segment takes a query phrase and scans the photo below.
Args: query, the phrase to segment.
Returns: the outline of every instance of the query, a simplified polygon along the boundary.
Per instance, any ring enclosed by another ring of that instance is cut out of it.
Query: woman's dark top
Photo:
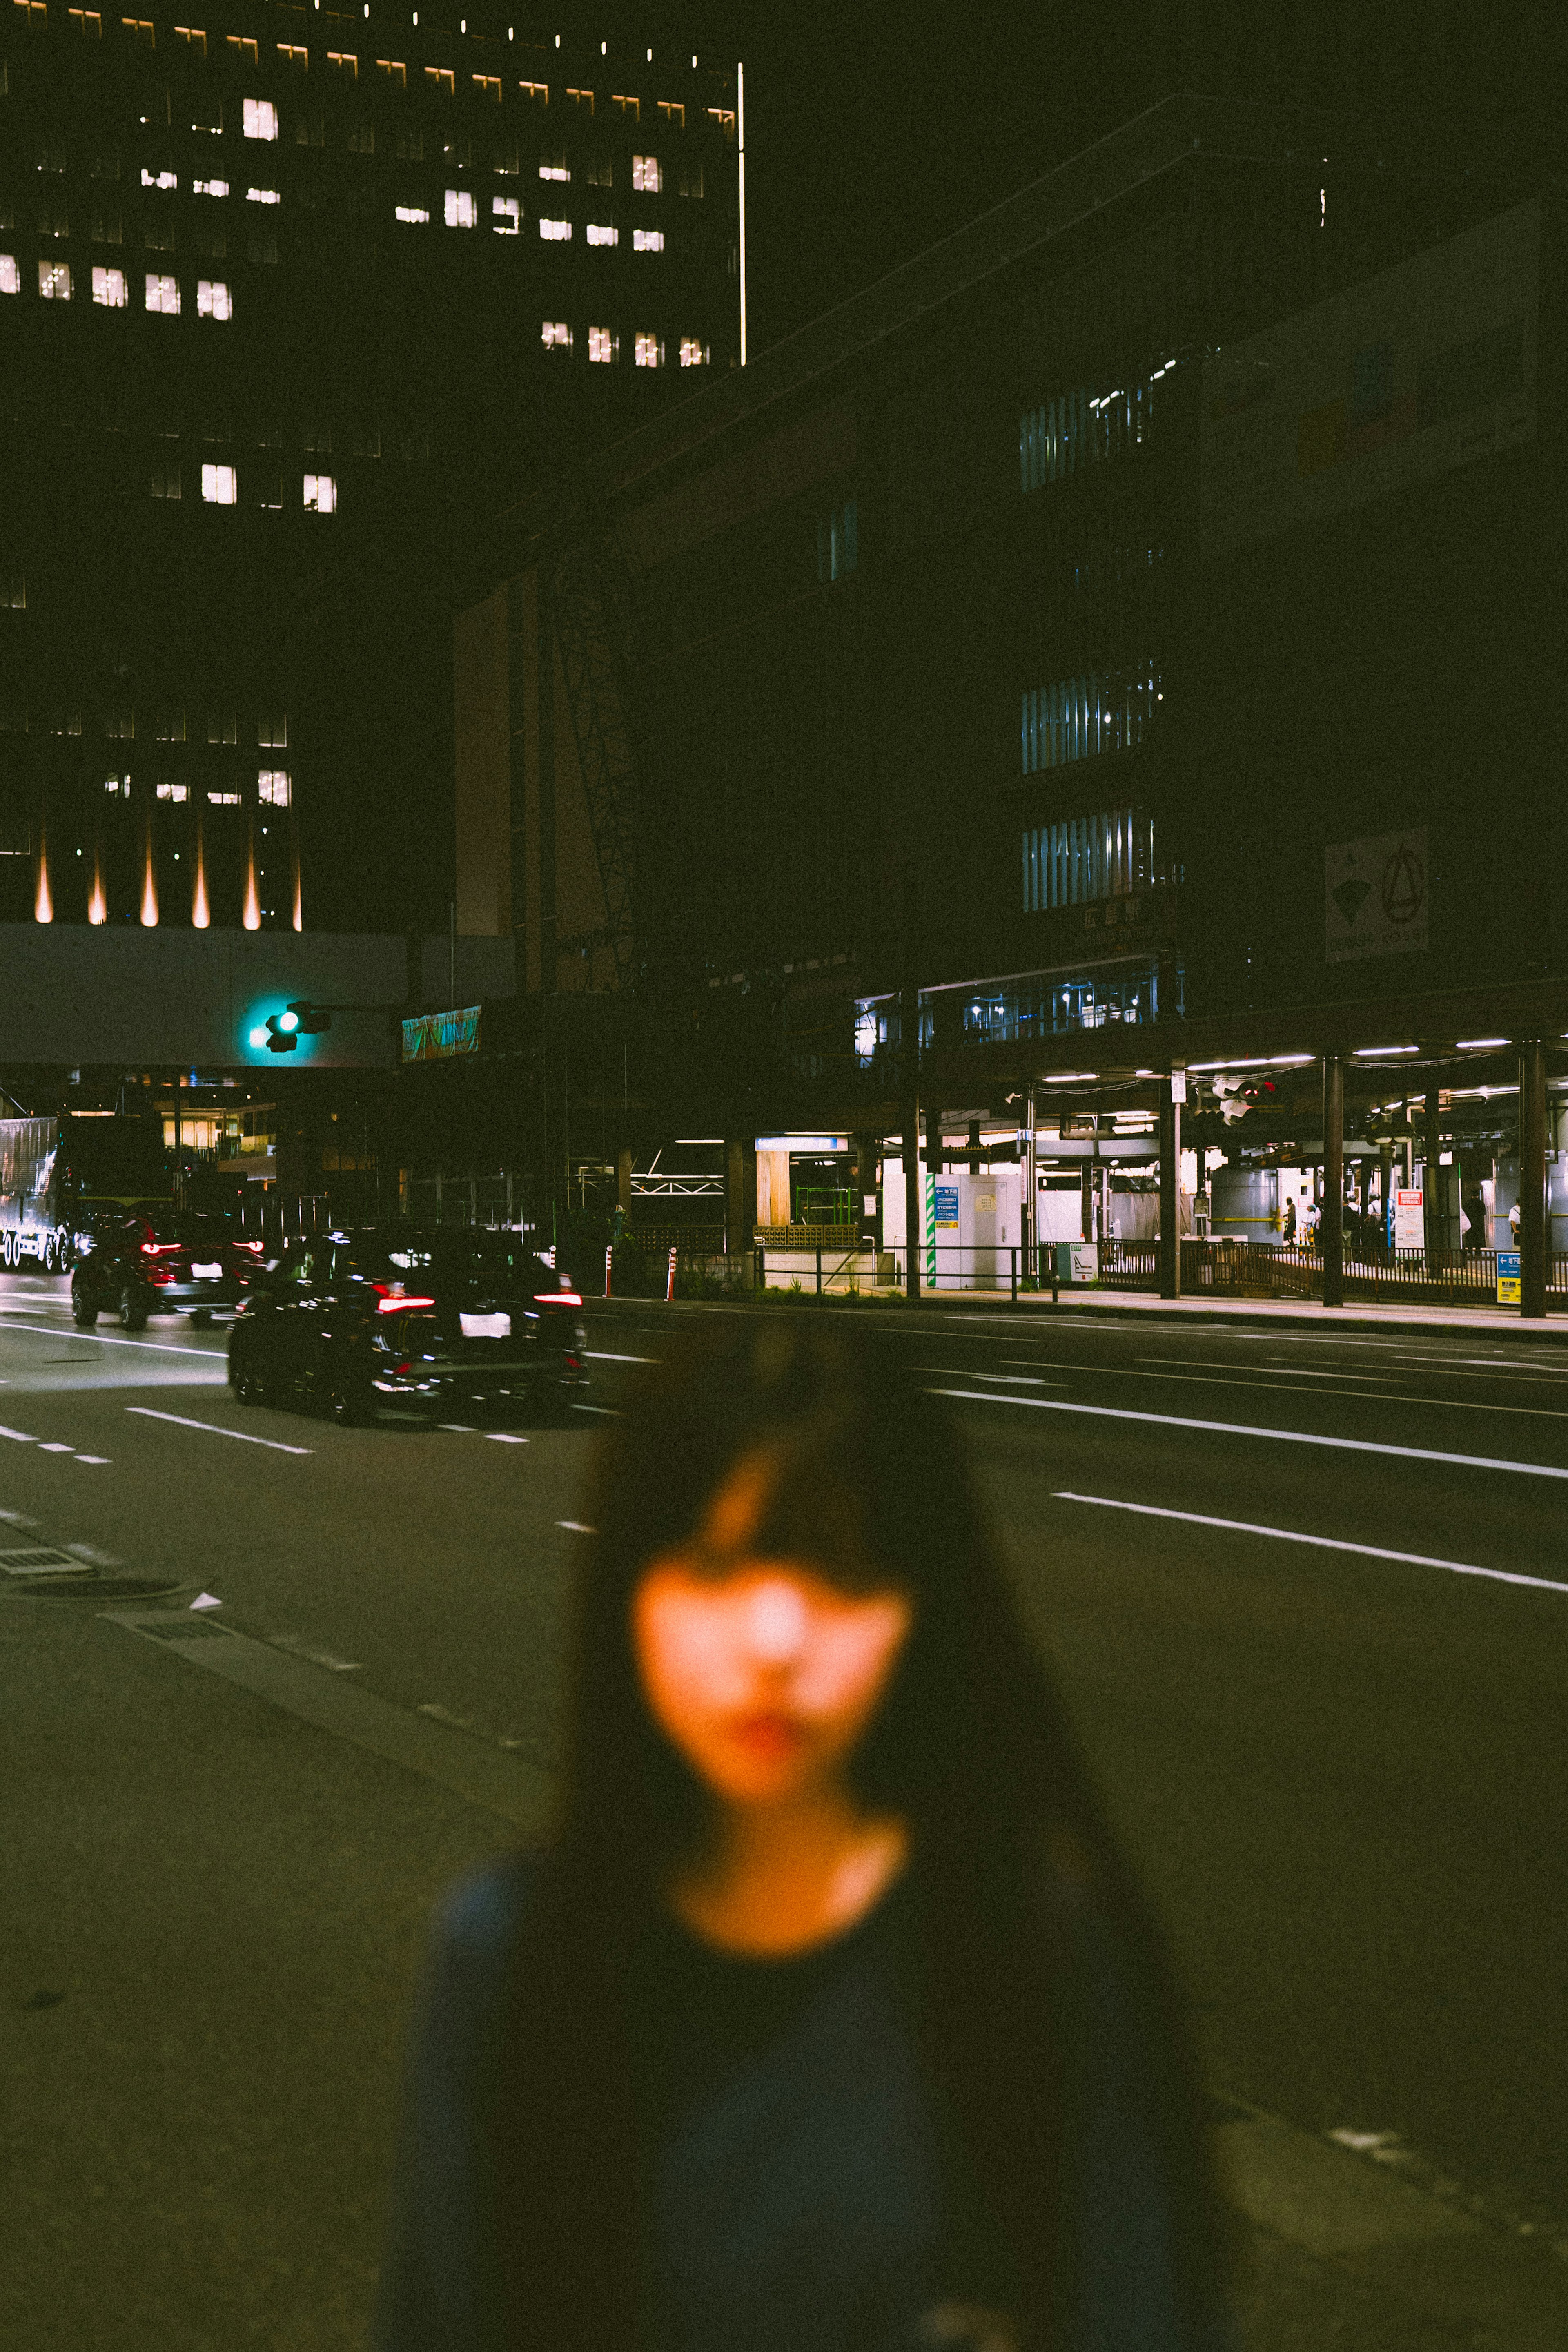
[[[631,1987],[632,2046],[649,2192],[651,2309],[645,2352],[909,2352],[938,2344],[1011,2352],[1016,2274],[963,2153],[938,2126],[905,2021],[900,1970],[911,1931],[912,1887],[907,1874],[853,1928],[797,1957],[768,1960],[721,1952],[668,1916],[647,1941]],[[373,2332],[374,2352],[502,2352],[501,2281],[484,2226],[492,2159],[479,2117],[497,2065],[505,1965],[538,1866],[509,1856],[451,1889],[434,1923],[413,2042],[389,2242]],[[1172,2260],[1170,2195],[1159,2150],[1129,1962],[1086,1900],[1070,1903],[1071,1956],[1064,1989],[1066,2214],[1077,2295],[1069,2352],[1227,2352],[1229,2330],[1218,2309],[1197,2327],[1182,2322]]]

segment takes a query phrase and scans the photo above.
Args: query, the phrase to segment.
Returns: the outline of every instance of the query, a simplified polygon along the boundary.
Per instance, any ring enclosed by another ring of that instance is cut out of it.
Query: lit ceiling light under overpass
[[[1355,1050],[1354,1058],[1366,1058],[1414,1055],[1420,1050],[1418,1046],[1412,1045],[1377,1046]]]
[[[1457,1050],[1471,1050],[1506,1046],[1511,1041],[1506,1037],[1497,1036],[1456,1041]]]
[[[1073,1083],[1081,1081],[1092,1081],[1097,1079],[1098,1073],[1075,1071],[1067,1073],[1047,1074],[1042,1083],[1051,1085]]]

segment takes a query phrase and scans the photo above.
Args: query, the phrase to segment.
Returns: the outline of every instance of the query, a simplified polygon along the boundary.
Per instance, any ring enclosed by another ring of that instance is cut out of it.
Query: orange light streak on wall
[[[254,831],[247,845],[246,894],[244,902],[243,925],[247,930],[257,930],[260,926],[260,913],[256,877]]]
[[[294,848],[292,862],[292,928],[297,931],[302,930],[302,900],[300,867],[297,843]]]
[[[196,831],[195,857],[195,872],[193,900],[192,922],[193,928],[205,929],[210,926],[210,909],[204,871],[204,847],[201,821],[198,816]]]
[[[40,827],[40,841],[35,907],[36,920],[41,923],[50,923],[54,920],[52,899],[48,876],[47,836]]]
[[[144,843],[144,872],[140,917],[142,927],[157,927],[159,920],[159,910],[153,866],[151,828],[149,824]]]
[[[88,913],[89,924],[103,925],[107,919],[107,901],[102,878],[100,848],[95,844],[94,854],[93,884],[89,898]]]

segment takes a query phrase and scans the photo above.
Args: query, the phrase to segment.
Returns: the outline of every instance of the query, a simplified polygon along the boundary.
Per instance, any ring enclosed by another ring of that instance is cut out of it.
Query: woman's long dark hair
[[[639,1381],[603,1442],[576,1605],[566,1754],[538,1898],[517,1943],[495,2093],[496,2226],[512,2344],[562,2352],[634,2352],[647,2223],[630,2086],[627,1969],[677,1867],[695,1854],[712,1819],[706,1790],[645,1706],[631,1641],[631,1597],[649,1560],[693,1535],[716,1491],[740,1459],[766,1447],[780,1464],[758,1542],[770,1556],[810,1559],[841,1581],[902,1586],[914,1599],[913,1630],[851,1769],[866,1804],[910,1822],[923,1966],[916,2022],[935,2096],[967,2144],[1022,2284],[1024,2342],[1032,2352],[1062,2339],[1073,2302],[1060,2221],[1064,2181],[1060,2037],[1050,2024],[1063,1950],[1061,1886],[1075,1881],[1134,1959],[1143,2041],[1154,2054],[1148,2092],[1173,2189],[1179,2287],[1195,2321],[1216,2290],[1224,2260],[1195,2072],[1160,1939],[1103,1823],[1049,1680],[998,1568],[946,1409],[910,1377],[897,1343],[849,1318],[698,1317]]]

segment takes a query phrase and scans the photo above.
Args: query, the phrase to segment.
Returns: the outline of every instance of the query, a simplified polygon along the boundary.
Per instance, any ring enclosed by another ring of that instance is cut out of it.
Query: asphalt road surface
[[[376,2272],[406,2021],[430,1906],[445,1884],[535,1818],[555,1750],[563,1601],[594,1427],[685,1309],[590,1305],[591,1402],[567,1426],[342,1429],[314,1416],[237,1408],[225,1386],[224,1328],[73,1330],[64,1281],[0,1276],[0,1817],[3,1822],[0,2337],[30,2352],[201,2352],[218,2343],[340,2352],[361,2343]],[[1568,1347],[1486,1337],[1246,1328],[930,1307],[873,1310],[931,1385],[954,1396],[1002,1543],[1112,1815],[1172,1935],[1218,2103],[1259,2175],[1243,2204],[1260,2229],[1250,2340],[1271,2350],[1329,2341],[1522,2347],[1568,2340],[1568,1961],[1563,1895],[1568,1790]],[[1380,2226],[1334,2220],[1388,2188],[1451,2220],[1403,2229],[1404,2269],[1371,2275]],[[1485,2243],[1486,2283],[1444,2270]]]

